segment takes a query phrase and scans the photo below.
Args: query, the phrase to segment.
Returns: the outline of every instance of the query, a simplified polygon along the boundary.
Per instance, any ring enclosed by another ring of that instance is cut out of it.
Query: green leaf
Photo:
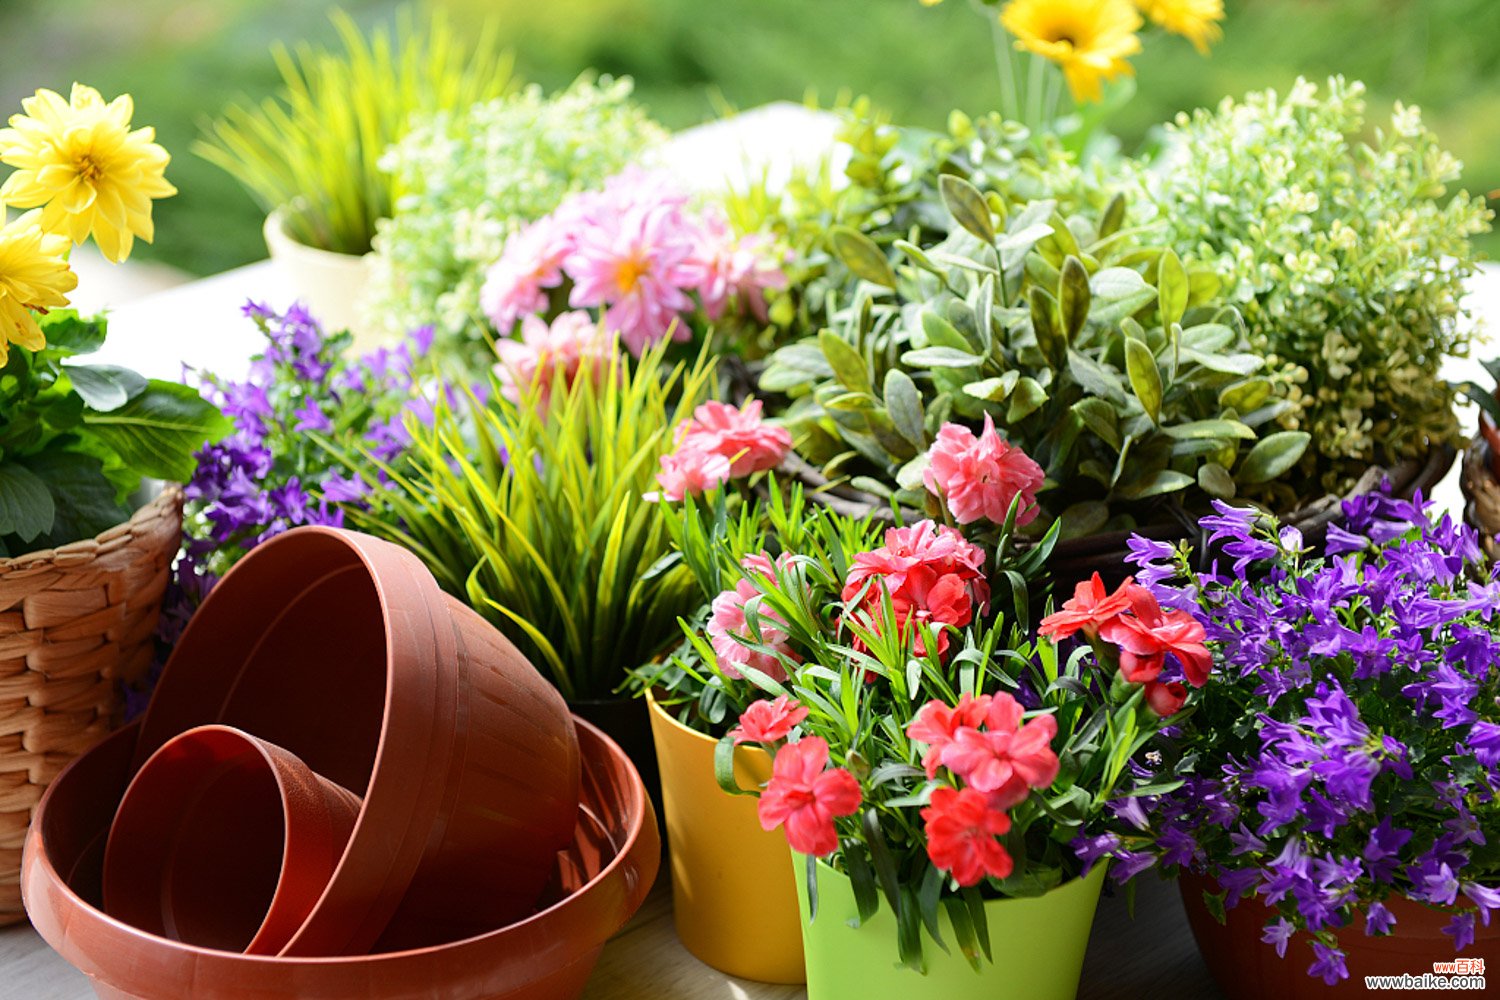
[[[884,399],[887,411],[896,430],[919,451],[925,450],[928,444],[925,431],[923,406],[920,394],[914,382],[905,372],[898,369],[891,369],[886,375],[884,386]]]
[[[867,858],[862,850],[852,849],[845,853],[845,861],[847,872],[856,902],[857,918],[850,922],[851,926],[858,927],[873,917],[879,910],[879,896],[874,873]]]
[[[194,389],[175,383],[152,380],[143,392],[118,409],[108,412],[84,411],[84,426],[91,435],[116,452],[124,464],[144,476],[178,482],[189,482],[195,470],[194,452],[206,442],[218,440],[231,429],[230,421]]]
[[[1214,462],[1209,462],[1200,466],[1197,473],[1197,481],[1201,488],[1210,495],[1222,499],[1232,499],[1237,492],[1235,481],[1226,468]]]
[[[1105,239],[1117,232],[1124,221],[1127,204],[1124,193],[1116,193],[1107,205],[1100,221],[1098,234],[1100,239]]]
[[[54,310],[39,318],[39,324],[47,342],[47,350],[61,356],[76,356],[95,352],[105,343],[107,324],[103,319],[83,320],[74,309]]]
[[[146,389],[147,380],[135,372],[118,366],[108,365],[90,365],[68,366],[64,368],[74,389],[88,407],[100,412],[109,412],[119,408]]]
[[[1061,367],[1065,360],[1069,342],[1058,327],[1056,319],[1057,304],[1046,290],[1033,284],[1029,290],[1029,303],[1033,330],[1038,346],[1053,367]]]
[[[1114,490],[1114,495],[1127,500],[1136,500],[1181,490],[1195,483],[1194,477],[1172,470],[1162,470],[1147,478],[1130,482]]]
[[[1226,924],[1226,916],[1225,903],[1227,892],[1223,891],[1216,893],[1205,891],[1201,894],[1205,908],[1214,919],[1221,925]]]
[[[1181,357],[1184,362],[1193,362],[1214,372],[1244,376],[1253,374],[1263,368],[1264,360],[1257,355],[1246,353],[1227,355],[1220,355],[1202,352],[1184,347],[1181,351]]]
[[[1117,411],[1108,402],[1096,396],[1087,396],[1072,405],[1071,409],[1091,432],[1118,451],[1121,446],[1122,441],[1118,426]]]
[[[1118,406],[1124,405],[1126,401],[1125,389],[1119,378],[1103,365],[1086,355],[1071,349],[1068,355],[1068,367],[1075,380],[1086,391]]]
[[[0,536],[14,534],[27,544],[52,528],[55,520],[56,508],[52,495],[43,481],[30,470],[15,462],[0,463]]]
[[[1059,303],[1064,332],[1069,344],[1073,344],[1087,322],[1091,301],[1090,286],[1088,273],[1082,262],[1077,257],[1069,256],[1062,267],[1059,288]]]
[[[968,181],[956,175],[944,173],[939,177],[939,189],[942,200],[952,216],[964,229],[985,243],[992,245],[995,241],[995,233],[989,207],[981,193]]]
[[[1099,270],[1090,280],[1090,288],[1094,296],[1106,300],[1116,300],[1138,295],[1143,291],[1151,292],[1151,288],[1140,273],[1131,268],[1119,267],[1110,267]]]
[[[1159,423],[1163,394],[1161,374],[1154,356],[1146,344],[1133,338],[1126,338],[1124,344],[1127,373],[1133,390],[1146,413],[1154,423]]]
[[[976,367],[982,364],[984,359],[978,356],[952,348],[944,347],[930,347],[907,352],[902,355],[901,361],[910,366],[920,368],[938,367],[943,368],[965,368]]]
[[[948,347],[967,352],[972,351],[976,345],[952,323],[934,310],[928,309],[921,313],[921,324],[928,346]]]
[[[1060,538],[1069,538],[1084,537],[1095,534],[1103,528],[1109,517],[1109,506],[1101,501],[1091,500],[1072,504],[1058,516],[1062,524]]]
[[[866,235],[848,226],[834,226],[828,233],[835,253],[856,277],[887,288],[895,288],[896,277],[888,261],[877,244]]]
[[[1310,434],[1299,431],[1285,431],[1272,434],[1258,442],[1246,457],[1237,472],[1238,481],[1250,484],[1263,483],[1277,478],[1291,469],[1301,457],[1310,441]]]
[[[1254,430],[1237,420],[1218,419],[1192,421],[1165,428],[1164,432],[1168,437],[1179,440],[1205,438],[1237,438],[1245,440],[1254,440],[1256,435]]]
[[[1009,406],[1006,416],[1007,423],[1013,424],[1027,417],[1047,401],[1048,394],[1037,381],[1029,376],[1024,376],[1019,379],[1015,389],[1009,397]]]
[[[1020,371],[1012,369],[999,376],[971,382],[963,386],[964,393],[976,398],[994,402],[1003,401],[1013,389],[1020,377]]]
[[[864,359],[856,348],[833,331],[825,329],[818,334],[819,347],[839,382],[849,389],[860,392],[868,392],[871,388],[868,368]]]
[[[1274,391],[1272,383],[1264,378],[1254,378],[1239,382],[1233,383],[1221,389],[1218,399],[1220,406],[1233,409],[1242,414],[1253,412],[1270,399]]]
[[[1190,288],[1187,274],[1177,253],[1169,248],[1162,254],[1159,264],[1158,289],[1161,320],[1163,327],[1167,327],[1174,323],[1179,323],[1186,311]]]

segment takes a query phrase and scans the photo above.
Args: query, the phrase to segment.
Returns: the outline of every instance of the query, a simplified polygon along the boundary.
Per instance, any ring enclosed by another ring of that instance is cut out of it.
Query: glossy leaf
[[[1163,390],[1161,374],[1154,355],[1144,343],[1128,337],[1125,341],[1125,357],[1128,377],[1133,391],[1153,423],[1159,422],[1163,397]]]
[[[1298,431],[1284,431],[1269,435],[1257,443],[1241,464],[1237,473],[1238,481],[1250,484],[1264,483],[1277,478],[1290,470],[1301,458],[1311,439],[1309,433]]]
[[[983,196],[973,184],[957,175],[944,173],[939,178],[940,196],[951,215],[968,232],[987,244],[995,243],[995,233],[989,207]]]
[[[1175,252],[1169,248],[1163,252],[1159,262],[1158,291],[1159,295],[1159,308],[1162,325],[1180,322],[1186,311],[1189,298],[1189,281],[1181,260]]]
[[[848,226],[836,226],[829,230],[829,237],[835,253],[856,277],[890,289],[896,287],[896,277],[888,261],[878,245],[866,235]]]

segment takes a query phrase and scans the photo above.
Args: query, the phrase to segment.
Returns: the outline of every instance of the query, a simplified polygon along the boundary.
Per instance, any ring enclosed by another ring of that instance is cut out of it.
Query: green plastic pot
[[[1105,875],[1105,865],[1096,866],[1085,878],[1072,880],[1039,897],[992,900],[985,907],[994,961],[974,970],[957,947],[946,913],[939,908],[940,927],[950,950],[946,954],[923,931],[923,946],[927,967],[925,975],[897,965],[897,922],[884,900],[876,914],[857,929],[851,925],[858,913],[849,878],[821,861],[817,865],[818,913],[809,921],[805,856],[793,854],[806,963],[808,1000],[981,1000],[1075,1000],[1089,935]]]

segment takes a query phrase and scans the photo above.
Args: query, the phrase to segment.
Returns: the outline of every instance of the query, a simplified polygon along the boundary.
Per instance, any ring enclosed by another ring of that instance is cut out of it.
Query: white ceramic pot
[[[357,255],[334,252],[306,245],[298,241],[287,232],[284,222],[285,209],[278,209],[266,217],[263,233],[271,258],[286,276],[297,297],[330,333],[348,329],[354,336],[352,351],[360,354],[386,341],[364,317],[362,308],[369,284],[369,255]]]

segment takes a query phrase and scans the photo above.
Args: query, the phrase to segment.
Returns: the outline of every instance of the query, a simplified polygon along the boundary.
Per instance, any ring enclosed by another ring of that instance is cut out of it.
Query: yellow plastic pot
[[[713,968],[733,976],[770,983],[793,984],[805,981],[801,931],[795,883],[787,864],[788,847],[780,831],[764,832],[758,823],[756,798],[725,794],[715,781],[713,760],[716,741],[677,722],[650,699],[650,718],[661,775],[664,818],[670,855],[675,923],[680,939],[689,952]],[[736,777],[741,788],[757,788],[770,778],[771,758],[760,748],[739,747],[735,756]]]
[[[922,931],[926,974],[898,966],[897,922],[885,901],[872,918],[855,929],[858,911],[849,877],[820,861],[817,866],[818,909],[815,918],[808,920],[805,856],[792,854],[806,952],[807,1000],[1075,1000],[1083,961],[1107,866],[1098,865],[1084,878],[1071,880],[1038,897],[993,900],[984,904],[993,957],[976,971],[961,954],[945,909],[939,909],[939,925],[950,951],[946,954]]]

